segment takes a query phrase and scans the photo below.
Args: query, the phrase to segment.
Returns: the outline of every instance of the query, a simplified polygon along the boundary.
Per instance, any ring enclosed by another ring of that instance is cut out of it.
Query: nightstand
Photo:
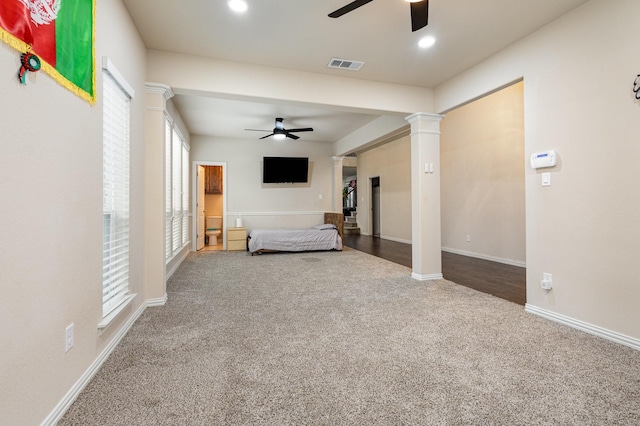
[[[246,236],[246,228],[242,227],[239,228],[236,227],[232,228],[227,228],[227,251],[246,251]]]

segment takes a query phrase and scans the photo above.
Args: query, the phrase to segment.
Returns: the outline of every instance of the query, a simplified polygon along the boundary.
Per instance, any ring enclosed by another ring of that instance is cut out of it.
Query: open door
[[[205,244],[205,200],[205,169],[202,165],[198,165],[197,178],[198,176],[197,197],[197,231],[196,250],[201,250]]]

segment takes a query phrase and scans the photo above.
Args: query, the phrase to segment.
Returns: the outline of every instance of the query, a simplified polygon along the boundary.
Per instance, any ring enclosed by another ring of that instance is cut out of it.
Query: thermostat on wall
[[[554,150],[543,152],[531,154],[530,161],[531,167],[535,169],[540,168],[552,167],[556,165],[556,155]]]

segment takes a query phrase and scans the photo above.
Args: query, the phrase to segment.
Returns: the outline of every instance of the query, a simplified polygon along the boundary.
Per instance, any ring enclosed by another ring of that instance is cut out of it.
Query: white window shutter
[[[103,317],[105,317],[126,300],[129,292],[129,223],[130,131],[130,97],[110,73],[105,72],[103,82],[104,87],[103,94]]]

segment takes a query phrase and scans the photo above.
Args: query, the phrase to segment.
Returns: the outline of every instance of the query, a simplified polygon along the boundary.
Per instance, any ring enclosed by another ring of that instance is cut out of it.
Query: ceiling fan
[[[412,30],[412,33],[428,25],[428,4],[429,0],[404,0],[410,3]],[[356,0],[343,7],[327,15],[332,18],[337,18],[358,8],[374,0]]]
[[[273,135],[274,139],[281,140],[287,137],[296,140],[300,138],[300,137],[291,133],[300,132],[308,132],[313,131],[313,128],[305,128],[285,129],[283,125],[283,118],[275,118],[275,126],[271,134],[264,136],[258,139],[264,139]],[[271,130],[246,129],[244,130],[251,131],[255,131],[268,132]]]

